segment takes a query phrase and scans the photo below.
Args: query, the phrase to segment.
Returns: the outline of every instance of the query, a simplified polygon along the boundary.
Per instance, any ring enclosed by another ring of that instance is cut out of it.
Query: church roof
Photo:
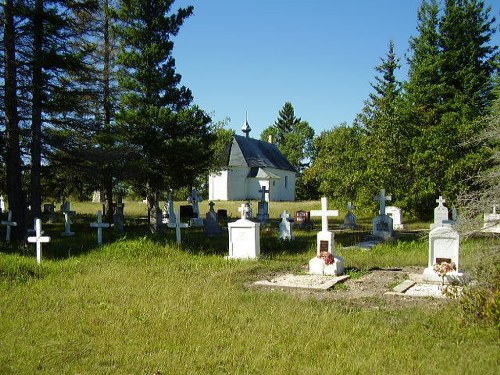
[[[296,172],[296,170],[274,144],[259,140],[238,135],[234,135],[229,156],[229,166],[239,166],[258,167],[263,168],[267,167]]]

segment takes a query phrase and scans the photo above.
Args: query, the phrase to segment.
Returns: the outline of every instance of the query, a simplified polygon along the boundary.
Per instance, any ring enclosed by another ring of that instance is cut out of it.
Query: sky
[[[422,0],[176,0],[172,10],[189,5],[194,5],[194,14],[185,21],[174,41],[173,56],[176,62],[176,70],[182,77],[181,84],[191,89],[196,104],[212,116],[213,121],[231,119],[227,127],[239,134],[247,116],[252,138],[259,138],[262,131],[276,121],[279,111],[287,101],[293,105],[296,117],[308,122],[318,135],[323,131],[332,129],[342,123],[351,123],[363,107],[363,103],[373,91],[370,83],[374,83],[377,75],[375,69],[387,55],[389,42],[394,41],[396,55],[400,58],[401,68],[397,73],[399,81],[407,78],[406,58],[410,37],[417,35],[417,11]],[[485,0],[492,8],[491,15],[496,16],[498,25],[500,5],[493,0]],[[500,36],[498,31],[491,44],[500,45]]]

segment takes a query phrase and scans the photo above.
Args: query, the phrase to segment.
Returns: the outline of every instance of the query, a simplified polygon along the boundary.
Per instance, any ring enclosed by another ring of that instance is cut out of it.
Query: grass
[[[95,232],[88,227],[85,215],[75,218],[75,238],[60,238],[62,223],[43,226],[53,238],[41,265],[36,264],[31,248],[23,255],[1,243],[0,264],[0,374],[330,374],[338,372],[352,374],[443,374],[459,372],[466,374],[496,374],[498,370],[498,329],[477,324],[466,324],[460,318],[454,300],[439,307],[411,306],[399,309],[381,308],[375,301],[372,308],[362,308],[345,300],[334,301],[316,298],[314,293],[300,296],[278,290],[260,290],[247,287],[248,283],[265,275],[285,271],[300,272],[315,252],[315,232],[296,231],[296,241],[280,242],[274,230],[262,231],[261,247],[262,257],[259,261],[227,261],[227,237],[208,239],[199,230],[189,229],[183,233],[185,240],[181,246],[175,244],[173,230],[162,236],[151,236],[139,221],[128,221],[126,236],[117,236],[110,230],[104,233],[105,245],[98,247],[95,243]],[[336,233],[337,249],[354,277],[377,268],[427,265],[427,243],[425,237],[404,235],[397,241],[366,251],[347,247],[364,231],[341,231]],[[476,251],[488,240],[473,238],[462,243],[461,261],[464,268],[474,263]],[[83,215],[86,205],[73,204],[73,208]],[[90,207],[87,214],[91,216],[95,207]]]

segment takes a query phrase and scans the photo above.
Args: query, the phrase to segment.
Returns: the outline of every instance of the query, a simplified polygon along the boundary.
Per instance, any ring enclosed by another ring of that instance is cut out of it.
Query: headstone
[[[63,236],[73,236],[75,233],[71,231],[71,222],[70,217],[74,215],[75,215],[76,212],[71,210],[69,201],[63,201],[63,203],[61,207],[61,210],[64,216],[65,222],[65,231],[60,234]]]
[[[445,225],[444,221],[445,222],[449,220],[449,214],[448,209],[445,205],[444,207],[445,200],[442,196],[438,196],[440,197],[435,201],[439,204],[438,205],[434,210],[434,222],[430,227],[431,230],[438,227]]]
[[[322,227],[321,231],[317,233],[317,252],[316,257],[310,260],[309,265],[309,273],[317,275],[332,275],[339,276],[343,274],[344,270],[344,262],[342,258],[334,255],[334,233],[328,230],[328,217],[334,216],[338,216],[338,210],[328,210],[328,202],[326,197],[321,197],[321,203],[322,209],[309,211],[311,216],[319,216],[322,220]]]
[[[120,196],[115,206],[115,211],[113,216],[113,220],[114,230],[119,233],[123,233],[124,231],[124,208],[125,204],[122,202],[122,198]]]
[[[101,201],[101,192],[99,191],[94,191],[93,194],[92,199],[92,203],[100,203]]]
[[[310,212],[301,210],[295,213],[295,224],[297,227],[309,229],[312,228],[312,224],[310,220]]]
[[[11,236],[11,227],[13,226],[17,226],[17,223],[13,221],[12,220],[12,211],[9,210],[8,215],[8,217],[6,221],[1,221],[0,224],[6,226],[6,241],[9,242],[10,242]]]
[[[386,208],[386,214],[390,217],[391,217],[393,224],[392,228],[394,229],[392,230],[399,230],[404,229],[403,218],[403,213],[402,209],[395,206],[389,206],[387,207]]]
[[[500,214],[497,214],[496,209],[496,204],[495,206],[494,204],[492,213],[485,213],[484,216],[483,231],[486,232],[496,233],[500,233]]]
[[[110,227],[110,223],[103,223],[102,220],[102,212],[99,210],[97,213],[97,222],[93,223],[90,224],[90,227],[97,228],[97,241],[98,245],[102,245],[102,229]]]
[[[5,210],[5,205],[4,198],[1,194],[0,197],[0,213],[4,212]]]
[[[30,243],[35,243],[36,245],[36,252],[37,262],[41,264],[42,254],[42,243],[46,243],[50,242],[51,238],[47,236],[42,236],[41,224],[41,220],[37,218],[36,220],[35,218],[35,236],[31,236],[26,239]]]
[[[166,220],[165,219],[165,223],[169,223],[174,224],[176,221],[176,217],[174,208],[173,195],[172,191],[170,191],[168,196],[168,200],[165,203],[165,212],[164,216]]]
[[[170,228],[175,228],[176,230],[176,239],[177,243],[181,244],[181,228],[188,228],[189,226],[190,225],[186,223],[182,223],[180,218],[181,218],[182,217],[180,213],[180,211],[178,211],[175,213],[177,218],[179,218],[175,223],[169,223],[166,225]]]
[[[199,204],[203,201],[202,197],[198,194],[195,188],[193,188],[192,191],[191,196],[188,197],[188,202],[192,204],[193,212],[193,217],[191,220],[191,225],[196,227],[200,227],[204,226],[203,219],[200,214]]]
[[[266,193],[269,193],[269,190],[266,189],[266,186],[262,186],[260,190],[259,189],[259,193],[261,193],[261,198],[259,202],[258,203],[258,210],[257,219],[261,224],[268,223],[269,221],[268,205],[268,201],[266,201]]]
[[[280,217],[281,217],[281,221],[279,225],[279,238],[283,240],[291,240],[294,238],[292,228],[292,219],[289,218],[289,215],[287,211],[283,211],[283,212]]]
[[[208,203],[210,208],[209,210],[206,214],[206,224],[204,230],[205,234],[208,236],[217,236],[222,234],[222,230],[218,222],[218,218],[217,214],[214,210],[213,208],[215,204],[212,201]]]
[[[424,280],[429,281],[441,281],[441,279],[433,269],[434,265],[444,262],[455,264],[456,270],[447,275],[448,281],[452,278],[459,278],[464,275],[459,270],[459,234],[455,229],[449,226],[440,226],[433,229],[429,234],[429,246],[428,267],[423,271]]]
[[[375,217],[372,221],[373,228],[372,231],[373,236],[381,238],[385,240],[393,236],[393,225],[392,218],[386,214],[385,203],[387,201],[391,201],[392,197],[385,195],[385,190],[381,188],[380,194],[374,197],[374,200],[378,201],[380,205],[380,211],[379,215]]]
[[[346,215],[344,219],[344,224],[343,222],[342,228],[349,229],[358,229],[359,227],[356,220],[356,216],[352,212],[355,207],[354,206],[350,201],[347,206],[348,213]]]
[[[47,223],[53,223],[56,219],[55,208],[55,204],[53,203],[43,204],[43,213],[48,216]]]
[[[248,207],[243,203],[238,210],[241,212],[241,218],[234,222],[228,223],[229,239],[229,255],[225,258],[230,259],[257,259],[260,255],[260,224],[251,221],[247,219],[247,211]]]

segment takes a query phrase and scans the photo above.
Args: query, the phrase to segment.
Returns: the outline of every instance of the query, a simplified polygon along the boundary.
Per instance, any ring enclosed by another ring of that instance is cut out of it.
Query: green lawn
[[[88,228],[89,217],[97,210],[89,204],[73,204],[79,214],[75,219],[75,238],[61,238],[62,222],[43,227],[54,240],[44,248],[44,261],[37,265],[31,246],[23,252],[0,243],[0,374],[361,374],[497,374],[499,367],[499,329],[463,320],[457,301],[452,301],[437,308],[425,305],[391,309],[381,301],[374,301],[366,309],[349,301],[321,298],[321,293],[335,293],[336,290],[299,296],[285,291],[248,288],[248,283],[268,274],[287,271],[300,272],[315,252],[315,232],[298,231],[294,242],[279,242],[275,229],[262,232],[261,247],[262,257],[257,261],[227,261],[227,236],[207,240],[199,230],[189,229],[184,232],[184,243],[177,247],[173,229],[164,236],[149,235],[146,226],[137,218],[145,213],[138,209],[127,223],[126,236],[114,235],[111,229],[104,232],[104,246],[96,247],[95,231]],[[400,236],[401,240],[366,251],[346,248],[365,232],[346,231],[336,233],[337,250],[345,259],[348,272],[367,271],[376,268],[427,265],[427,240],[420,234]],[[475,264],[477,251],[488,241],[482,239],[471,239],[462,244],[462,265],[465,269]],[[319,208],[319,202],[311,202],[312,208]],[[141,205],[127,204],[126,209]]]

